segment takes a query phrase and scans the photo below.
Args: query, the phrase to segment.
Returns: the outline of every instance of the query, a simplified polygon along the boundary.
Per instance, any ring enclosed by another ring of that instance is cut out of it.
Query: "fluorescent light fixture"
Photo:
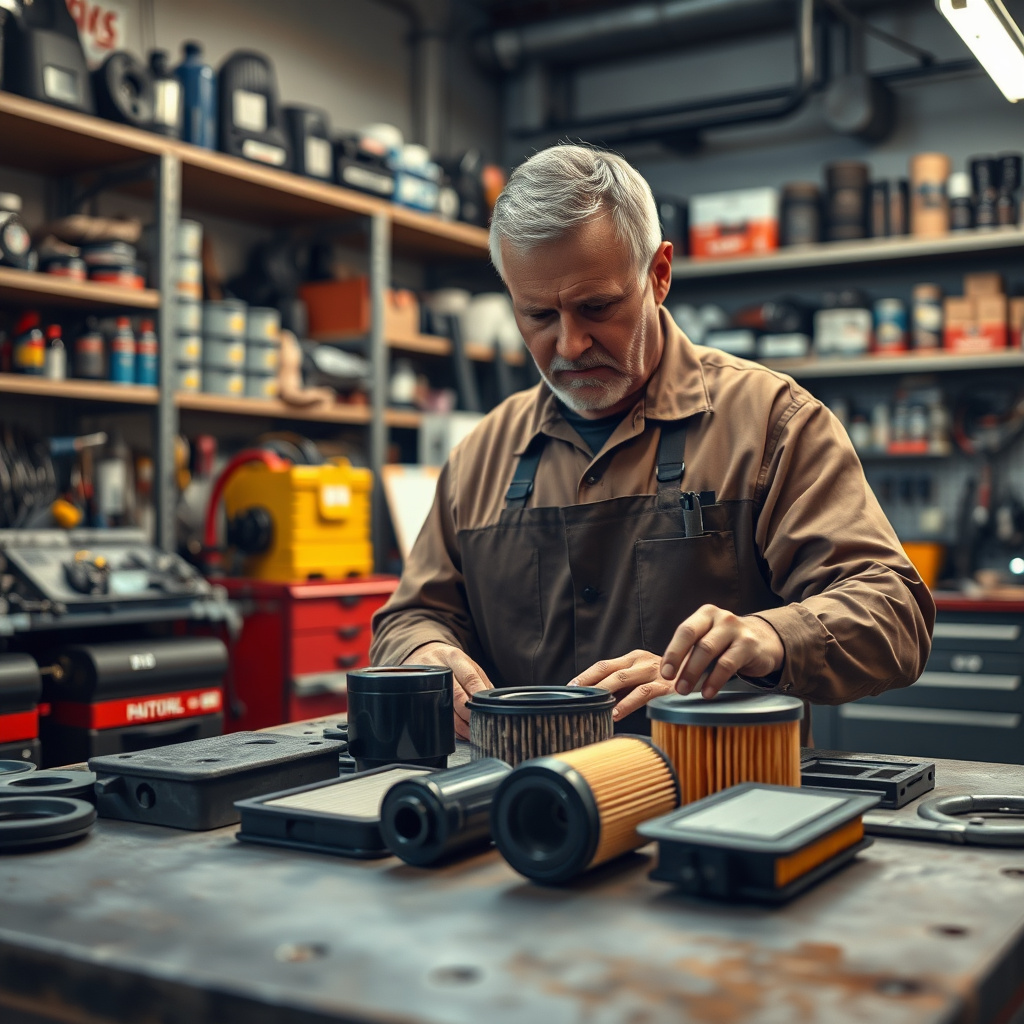
[[[1012,103],[1024,98],[1024,36],[1000,0],[936,0],[936,5],[974,54],[1007,99]]]

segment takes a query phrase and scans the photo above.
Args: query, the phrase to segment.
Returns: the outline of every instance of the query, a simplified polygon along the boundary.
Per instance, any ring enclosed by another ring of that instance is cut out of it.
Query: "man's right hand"
[[[472,695],[482,690],[491,689],[493,685],[479,665],[458,647],[441,642],[431,642],[416,649],[406,660],[406,664],[435,665],[450,668],[453,673],[455,728],[457,736],[463,739],[469,739],[469,724],[471,712],[466,705]]]

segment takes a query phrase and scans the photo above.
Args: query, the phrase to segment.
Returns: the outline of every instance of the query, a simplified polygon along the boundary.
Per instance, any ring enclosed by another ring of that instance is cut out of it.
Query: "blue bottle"
[[[116,329],[110,341],[109,364],[111,381],[120,384],[135,384],[136,342],[129,317],[118,317],[116,323]]]
[[[183,121],[181,139],[207,149],[217,149],[217,84],[214,69],[202,61],[202,46],[195,42],[185,42],[184,47],[184,60],[174,71],[182,85]]]

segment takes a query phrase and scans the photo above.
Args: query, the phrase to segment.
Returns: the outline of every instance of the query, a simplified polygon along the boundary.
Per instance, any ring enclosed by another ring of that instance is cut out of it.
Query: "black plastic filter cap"
[[[777,694],[760,694],[726,691],[711,699],[705,699],[700,694],[670,695],[655,698],[647,704],[648,719],[679,725],[717,726],[761,725],[802,720],[804,713],[803,703],[799,698]]]

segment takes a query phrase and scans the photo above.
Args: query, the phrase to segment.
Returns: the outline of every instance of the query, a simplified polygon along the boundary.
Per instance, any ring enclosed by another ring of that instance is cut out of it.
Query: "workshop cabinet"
[[[940,599],[932,652],[923,675],[914,685],[830,709],[815,708],[815,741],[838,749],[937,758],[1024,764],[1024,604]]]
[[[239,605],[244,619],[241,634],[232,644],[228,679],[226,730],[256,729],[344,712],[346,708],[346,672],[369,665],[372,617],[394,591],[399,579],[391,576],[372,576],[342,581],[318,581],[288,584],[239,579],[218,580]]]

